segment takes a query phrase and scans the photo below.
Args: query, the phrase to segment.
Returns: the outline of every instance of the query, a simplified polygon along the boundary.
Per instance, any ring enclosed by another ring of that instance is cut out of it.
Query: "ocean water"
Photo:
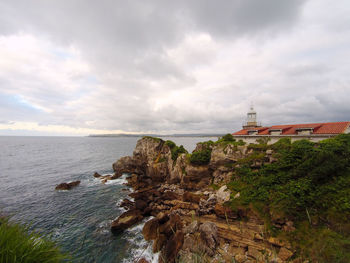
[[[124,211],[117,206],[121,200],[128,197],[131,189],[124,185],[126,175],[116,180],[103,184],[93,177],[94,171],[103,174],[113,174],[112,163],[123,156],[131,155],[138,139],[137,137],[15,137],[0,136],[0,209],[3,213],[12,215],[13,220],[30,224],[31,228],[48,235],[60,245],[63,250],[71,254],[74,262],[134,262],[143,257],[153,262],[157,262],[158,255],[152,254],[151,244],[143,239],[141,232],[143,225],[148,219],[121,234],[113,235],[109,228],[111,222]],[[190,153],[194,148],[197,142],[217,138],[183,137],[168,138],[179,144],[183,144]],[[55,187],[58,183],[80,180],[81,184],[69,191],[56,191]]]

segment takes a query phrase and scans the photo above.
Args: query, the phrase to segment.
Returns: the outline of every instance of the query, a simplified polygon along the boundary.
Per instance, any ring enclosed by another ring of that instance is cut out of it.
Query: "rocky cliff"
[[[126,173],[131,174],[127,179],[130,186],[135,190],[130,196],[134,198],[134,203],[126,199],[120,205],[128,210],[113,222],[111,226],[112,232],[117,233],[139,222],[145,217],[154,216],[144,225],[143,233],[145,240],[153,240],[153,251],[161,253],[159,262],[287,262],[295,253],[288,242],[270,236],[267,231],[263,220],[251,209],[240,207],[232,208],[227,203],[239,197],[240,193],[231,193],[225,185],[235,176],[235,169],[241,165],[243,160],[250,160],[252,169],[259,169],[265,162],[270,163],[275,161],[272,150],[265,151],[256,158],[256,152],[246,146],[227,143],[200,143],[192,154],[183,153],[171,142],[166,142],[158,138],[144,137],[138,141],[132,156],[123,157],[112,165],[116,176]],[[277,217],[274,223],[287,232],[293,229],[293,223],[282,218]]]

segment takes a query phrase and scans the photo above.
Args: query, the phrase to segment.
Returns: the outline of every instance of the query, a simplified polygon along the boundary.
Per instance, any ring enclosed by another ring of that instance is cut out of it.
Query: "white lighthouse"
[[[251,105],[250,109],[247,114],[247,119],[245,124],[244,122],[243,129],[245,129],[261,127],[257,122],[257,114],[253,107],[253,105]]]

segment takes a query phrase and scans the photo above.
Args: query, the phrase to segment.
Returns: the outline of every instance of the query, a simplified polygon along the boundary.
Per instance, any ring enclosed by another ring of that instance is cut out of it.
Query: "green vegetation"
[[[52,263],[57,262],[68,262],[68,256],[62,253],[56,245],[38,233],[30,232],[27,226],[22,226],[18,224],[12,223],[6,218],[0,218],[0,262],[8,263],[13,262],[41,263],[48,262]]]
[[[184,153],[188,153],[186,149],[182,146],[184,145],[177,146],[173,141],[169,140],[168,139],[165,143],[165,145],[166,145],[170,148],[171,152],[172,159],[175,163],[177,159],[179,155],[179,154]]]
[[[196,165],[204,165],[209,163],[210,162],[211,154],[211,149],[203,149],[205,150],[197,151],[193,152],[190,156],[189,159],[190,163]]]
[[[237,141],[233,138],[232,134],[226,134],[215,142],[211,141],[211,140],[203,142],[197,144],[197,148],[200,150],[196,150],[191,154],[188,157],[191,164],[198,165],[205,165],[209,163],[211,158],[211,154],[213,146],[218,145],[227,146],[225,145],[231,144],[235,146],[242,145],[246,144],[241,140]]]
[[[231,135],[233,134],[227,134],[217,140],[214,144],[219,145],[217,144],[224,145],[231,144],[237,146],[241,145],[245,145],[245,142],[241,141],[243,140],[236,141],[236,139]]]
[[[249,145],[249,148],[254,149],[254,154],[240,161],[241,167],[236,169],[236,176],[228,185],[233,192],[240,192],[240,198],[231,200],[231,207],[244,206],[257,208],[265,218],[268,225],[272,215],[276,212],[294,222],[297,230],[287,237],[298,251],[300,255],[310,258],[314,262],[348,262],[350,255],[350,134],[342,134],[315,144],[307,140],[302,140],[291,143],[290,139],[285,138],[272,145],[267,145],[267,141],[254,145]],[[259,169],[252,169],[253,161],[264,158],[264,151],[269,148],[274,150],[274,157],[278,158],[277,162],[266,164]],[[278,229],[270,228],[272,233],[281,234]]]

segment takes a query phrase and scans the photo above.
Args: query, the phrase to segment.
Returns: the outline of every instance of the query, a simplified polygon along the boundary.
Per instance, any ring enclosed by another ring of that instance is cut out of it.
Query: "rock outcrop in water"
[[[235,167],[240,165],[239,160],[250,156],[253,152],[245,146],[221,145],[198,145],[194,152],[199,155],[210,147],[210,162],[201,164],[193,164],[185,153],[181,153],[174,157],[174,152],[166,142],[157,138],[145,137],[138,141],[132,156],[124,157],[112,165],[117,177],[124,173],[129,173],[128,185],[136,190],[129,195],[134,198],[134,202],[124,200],[122,207],[129,209],[111,224],[112,232],[119,232],[139,222],[144,218],[150,216],[155,217],[144,224],[143,233],[145,240],[153,240],[153,252],[160,252],[159,262],[177,262],[180,258],[180,262],[193,262],[198,255],[207,262],[285,262],[290,259],[294,252],[288,243],[266,235],[264,223],[252,210],[244,208],[238,208],[234,211],[226,204],[230,199],[231,192],[224,186],[215,191],[210,185],[224,185],[231,179]],[[271,162],[271,153],[266,153],[264,162]],[[280,225],[283,230],[288,225],[281,219]],[[254,163],[254,167],[258,170],[262,163]]]
[[[56,190],[69,190],[73,188],[74,187],[78,186],[80,183],[80,181],[73,181],[75,182],[63,183],[62,183],[56,186],[55,189]]]

